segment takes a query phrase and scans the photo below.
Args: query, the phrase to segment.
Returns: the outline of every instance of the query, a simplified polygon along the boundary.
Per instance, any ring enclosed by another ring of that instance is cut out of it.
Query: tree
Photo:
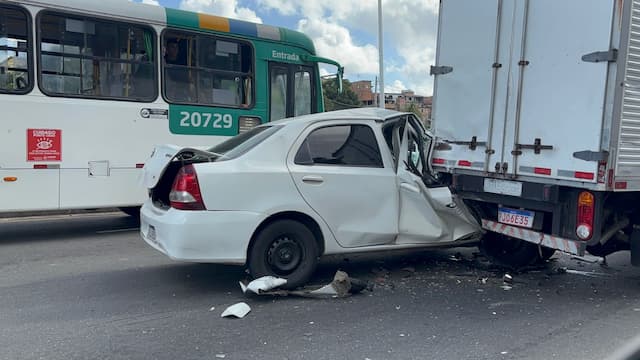
[[[335,79],[325,79],[322,83],[324,103],[325,105],[325,111],[330,111],[351,108],[360,107],[360,102],[355,92],[351,88],[351,84],[349,80],[343,79],[343,92],[338,94],[338,87]]]

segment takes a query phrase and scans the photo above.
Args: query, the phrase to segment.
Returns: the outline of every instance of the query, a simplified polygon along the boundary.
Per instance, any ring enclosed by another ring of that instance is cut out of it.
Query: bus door
[[[315,90],[314,73],[312,67],[293,64],[275,63],[271,63],[269,68],[270,80],[270,121],[274,121],[283,118],[308,114],[316,112],[317,107]]]

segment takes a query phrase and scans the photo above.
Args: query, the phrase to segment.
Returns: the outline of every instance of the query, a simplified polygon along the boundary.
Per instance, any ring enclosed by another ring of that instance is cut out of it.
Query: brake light
[[[577,220],[576,235],[582,240],[589,240],[593,235],[593,228],[595,209],[595,199],[593,194],[589,192],[584,191],[579,194],[577,208]]]
[[[193,165],[186,165],[181,168],[175,178],[169,197],[171,207],[181,210],[204,210],[206,209],[203,201],[196,173]]]

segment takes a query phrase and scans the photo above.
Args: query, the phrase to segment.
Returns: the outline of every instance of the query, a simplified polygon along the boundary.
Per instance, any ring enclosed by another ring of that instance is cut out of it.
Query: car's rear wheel
[[[263,228],[257,235],[249,254],[248,264],[251,275],[255,278],[269,275],[287,279],[287,284],[283,288],[292,289],[305,284],[314,272],[317,265],[319,253],[317,242],[312,232],[302,223],[292,220],[277,220]]]

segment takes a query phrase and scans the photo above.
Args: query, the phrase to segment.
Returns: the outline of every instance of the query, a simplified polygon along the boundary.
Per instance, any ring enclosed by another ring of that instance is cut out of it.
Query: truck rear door
[[[608,63],[605,59],[598,62],[584,61],[582,56],[596,52],[607,52],[610,47],[614,2],[599,0],[482,0],[441,0],[440,19],[434,98],[433,115],[436,136],[451,147],[434,153],[434,164],[456,169],[479,170],[511,177],[519,175],[560,178],[591,182],[597,179],[597,163],[573,158],[576,151],[599,151],[607,80]]]
[[[507,173],[593,182],[597,181],[597,163],[577,159],[572,155],[578,151],[599,151],[600,147],[607,80],[608,64],[606,52],[610,49],[612,20],[615,2],[598,0],[523,0],[523,22],[518,35],[521,39],[518,51],[512,54],[510,67],[518,70],[518,87],[515,92],[513,116],[506,116],[503,162],[507,162]],[[603,52],[598,62],[583,60],[583,56],[597,52]]]
[[[434,164],[445,164],[451,167],[473,168],[482,170],[485,166],[485,144],[488,136],[492,96],[493,68],[497,29],[496,16],[498,12],[498,1],[483,1],[480,7],[477,0],[443,0],[440,4],[440,16],[436,65],[432,70],[432,74],[436,75],[432,118],[437,136],[448,143],[452,148],[448,151],[435,154]]]

